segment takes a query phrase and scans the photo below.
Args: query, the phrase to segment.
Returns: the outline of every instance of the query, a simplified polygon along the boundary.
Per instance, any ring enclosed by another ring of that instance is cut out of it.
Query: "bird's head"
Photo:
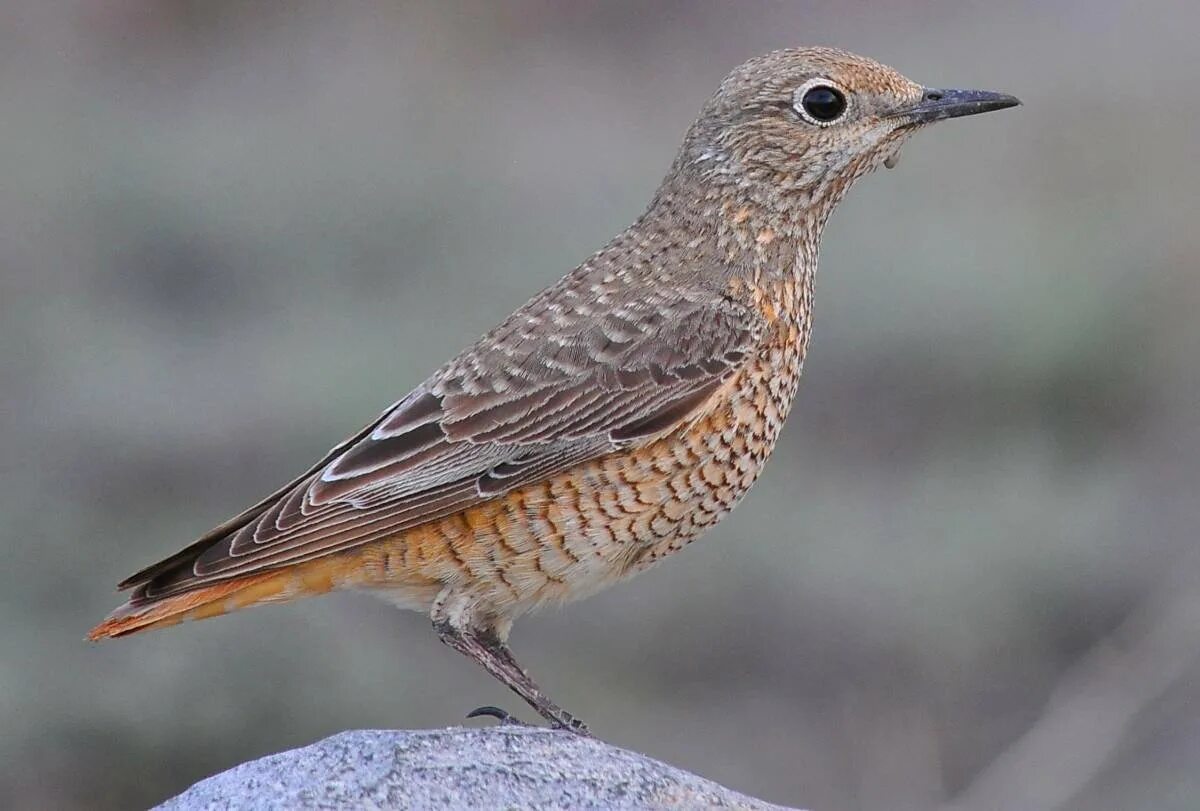
[[[695,177],[699,175],[720,186],[734,185],[753,198],[776,196],[781,202],[829,211],[856,179],[882,164],[893,165],[900,147],[912,132],[934,121],[1006,108],[1020,103],[1015,97],[993,91],[930,89],[871,59],[831,48],[806,48],[775,51],[744,63],[729,74],[703,109],[687,138],[675,168]]]

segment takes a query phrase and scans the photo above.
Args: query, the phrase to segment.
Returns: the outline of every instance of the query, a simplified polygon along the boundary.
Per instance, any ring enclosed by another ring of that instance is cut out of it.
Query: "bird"
[[[542,606],[581,599],[656,565],[714,526],[738,504],[760,475],[793,403],[811,335],[818,247],[826,221],[855,181],[880,166],[894,167],[901,146],[913,133],[937,121],[1014,107],[1020,100],[999,92],[924,87],[876,61],[833,47],[782,49],[751,59],[730,72],[690,126],[668,172],[641,216],[593,255],[536,296],[293,480],[177,552],[121,581],[129,599],[89,632],[96,641],[336,590],[365,591],[429,616],[439,638],[502,682],[554,727],[589,735],[587,725],[553,701],[517,661],[507,643],[514,620]],[[489,706],[477,713],[506,715]]]

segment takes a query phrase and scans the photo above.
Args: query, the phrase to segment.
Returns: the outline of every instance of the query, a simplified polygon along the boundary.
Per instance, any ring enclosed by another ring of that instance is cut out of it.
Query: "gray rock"
[[[463,809],[700,809],[704,808],[781,809],[729,790],[697,776],[627,750],[565,732],[531,727],[498,726],[489,728],[409,731],[348,731],[308,746],[254,760],[202,781],[158,808],[176,811],[203,809],[402,809],[444,808]]]

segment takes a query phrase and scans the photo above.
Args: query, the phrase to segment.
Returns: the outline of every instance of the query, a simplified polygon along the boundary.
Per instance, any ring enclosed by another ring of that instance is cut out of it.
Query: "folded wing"
[[[612,294],[597,293],[595,275],[575,275],[537,297],[361,431],[338,446],[312,468],[258,504],[216,528],[179,553],[128,578],[120,587],[136,589],[130,603],[149,602],[210,584],[320,557],[386,538],[556,474],[629,445],[649,441],[695,420],[718,387],[739,369],[761,339],[762,321],[756,311],[708,289],[662,291],[625,285]]]

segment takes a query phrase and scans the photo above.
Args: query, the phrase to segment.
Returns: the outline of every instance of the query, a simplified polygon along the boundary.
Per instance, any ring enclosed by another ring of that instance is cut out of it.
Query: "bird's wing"
[[[131,602],[146,602],[221,581],[316,558],[389,537],[617,450],[656,438],[700,416],[705,402],[741,365],[761,340],[764,324],[757,311],[703,286],[692,290],[620,287],[615,295],[597,291],[593,276],[570,277],[538,296],[352,438],[338,445],[317,465],[263,501],[216,528],[179,553],[128,578],[120,587],[136,589]]]

